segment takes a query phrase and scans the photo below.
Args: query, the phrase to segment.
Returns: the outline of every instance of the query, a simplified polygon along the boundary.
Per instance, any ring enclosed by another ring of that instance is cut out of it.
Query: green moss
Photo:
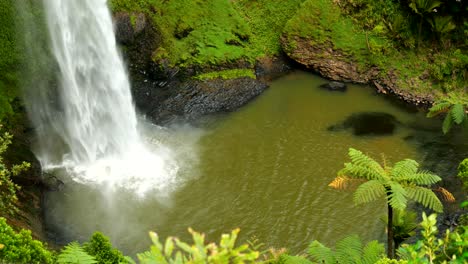
[[[253,69],[231,69],[229,70],[218,71],[210,72],[206,73],[195,76],[194,78],[200,80],[209,80],[218,78],[225,79],[233,79],[243,77],[248,77],[254,79],[256,78],[255,74]]]
[[[137,1],[123,0],[113,0],[109,2],[113,11],[142,12],[151,17],[155,25],[159,30],[162,36],[163,43],[153,54],[153,60],[167,59],[172,66],[214,65],[227,64],[242,61],[253,64],[257,58],[267,55],[277,55],[281,50],[279,38],[286,21],[292,17],[302,0],[294,0],[282,2],[278,1],[268,1],[264,0],[254,1],[241,0],[237,1],[221,0],[209,0],[205,1],[181,0],[166,1],[162,0],[141,0]]]
[[[351,14],[344,14],[341,8],[329,0],[309,0],[304,2],[298,12],[286,25],[284,33],[288,41],[284,47],[287,53],[292,53],[296,48],[296,38],[303,38],[312,45],[320,46],[326,48],[331,47],[345,55],[342,60],[354,61],[362,72],[376,66],[380,71],[381,78],[391,73],[395,73],[398,77],[398,87],[403,90],[423,94],[431,94],[437,97],[445,93],[458,90],[463,90],[467,85],[468,54],[466,50],[454,47],[436,50],[431,46],[422,46],[417,50],[406,48],[399,49],[401,44],[396,37],[392,39],[386,29],[375,17],[385,15],[382,13],[391,13],[400,12],[390,5],[385,7],[386,12],[377,13],[369,20],[362,20],[363,13]]]
[[[236,1],[232,1],[236,9],[242,16],[250,27],[252,34],[250,39],[251,47],[257,56],[270,55],[276,55],[281,52],[280,37],[287,21],[292,18],[304,0],[273,1],[265,0],[259,0],[255,1],[247,0],[238,0]]]
[[[17,94],[17,86],[18,79],[17,70],[19,57],[16,42],[15,27],[14,23],[15,19],[14,14],[14,5],[13,0],[6,0],[4,1],[0,1],[0,36],[2,36],[0,39],[0,114],[0,120],[6,116],[13,113],[12,103]]]

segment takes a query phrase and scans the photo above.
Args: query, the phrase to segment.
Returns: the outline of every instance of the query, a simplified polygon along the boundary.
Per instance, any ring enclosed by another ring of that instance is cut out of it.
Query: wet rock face
[[[126,45],[132,44],[137,36],[144,30],[147,25],[147,20],[144,14],[140,13],[135,13],[119,12],[114,15],[115,26],[116,34],[116,40],[120,43]]]
[[[338,91],[345,92],[347,88],[347,87],[344,83],[335,81],[332,81],[332,82],[325,84],[320,85],[320,87],[331,91]]]
[[[194,121],[205,115],[233,111],[250,101],[258,95],[268,87],[266,83],[250,78],[240,78],[227,80],[219,79],[204,81],[189,80],[185,81],[174,81],[166,83],[147,83],[146,86],[139,87],[135,87],[134,92],[136,104],[140,111],[145,113],[154,122],[160,124],[180,119]]]
[[[399,123],[396,118],[392,115],[387,113],[379,112],[364,112],[362,113],[357,113],[350,115],[342,124],[333,125],[328,128],[329,131],[337,131],[351,129],[354,135],[360,136],[369,135],[388,135],[393,133]]]

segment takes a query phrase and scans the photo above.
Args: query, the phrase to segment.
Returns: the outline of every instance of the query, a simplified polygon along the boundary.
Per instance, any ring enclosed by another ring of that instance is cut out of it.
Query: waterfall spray
[[[129,188],[141,195],[153,189],[162,189],[173,181],[177,170],[169,150],[160,145],[150,148],[142,139],[137,129],[137,119],[131,96],[129,80],[116,45],[111,16],[105,0],[81,0],[77,1],[43,0],[52,51],[59,69],[58,87],[53,94],[49,91],[40,93],[45,96],[26,96],[31,118],[38,130],[40,145],[39,157],[44,169],[63,167],[67,169],[74,180],[84,182],[105,183],[111,186]],[[51,101],[58,101],[55,108],[50,106]],[[62,145],[58,151],[57,144]]]

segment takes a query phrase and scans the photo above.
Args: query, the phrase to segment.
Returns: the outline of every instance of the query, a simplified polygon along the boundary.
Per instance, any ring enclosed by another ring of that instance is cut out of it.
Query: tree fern
[[[442,212],[443,210],[443,206],[439,199],[438,198],[434,193],[432,190],[423,187],[417,186],[411,186],[413,187],[408,187],[406,188],[408,197],[421,204],[437,212]]]
[[[85,252],[83,248],[76,242],[72,242],[64,248],[58,256],[57,261],[57,263],[62,264],[93,264],[97,263],[97,262],[94,257]]]
[[[380,164],[373,159],[368,156],[364,154],[360,151],[350,147],[349,152],[349,156],[353,164],[361,168],[368,168],[374,171],[379,174],[384,174],[384,170]]]
[[[410,159],[406,159],[395,163],[391,172],[391,176],[395,178],[402,178],[417,173],[418,167],[419,169],[419,164],[414,160]]]
[[[407,192],[404,187],[400,184],[395,182],[390,182],[390,193],[388,196],[388,202],[393,209],[401,210],[405,210],[407,205],[407,200],[406,195],[407,197]]]
[[[415,183],[419,185],[431,185],[441,181],[441,178],[438,176],[427,171],[420,171],[422,172],[406,175],[406,177],[403,177],[402,180],[407,180]]]
[[[377,200],[378,199],[386,195],[386,192],[384,187],[381,182],[380,182],[376,180],[370,180],[360,185],[355,191],[353,199],[355,204],[359,204],[366,203]]]
[[[343,169],[339,171],[337,177],[328,185],[336,189],[344,189],[349,187],[354,180],[367,180],[358,186],[355,191],[353,198],[355,204],[360,204],[374,201],[381,197],[385,197],[387,201],[388,217],[388,252],[390,259],[393,255],[393,216],[393,210],[405,210],[409,199],[415,200],[423,205],[436,211],[442,211],[442,204],[432,190],[421,186],[428,186],[436,183],[440,181],[440,177],[427,171],[418,171],[419,165],[415,160],[408,159],[398,162],[392,167],[387,164],[384,159],[383,166],[378,163],[373,159],[367,156],[360,151],[350,148],[348,152],[351,162],[345,163]],[[446,200],[453,201],[453,196],[448,191],[437,189]],[[449,120],[453,121],[451,115],[448,115]],[[438,109],[443,109],[440,105]]]

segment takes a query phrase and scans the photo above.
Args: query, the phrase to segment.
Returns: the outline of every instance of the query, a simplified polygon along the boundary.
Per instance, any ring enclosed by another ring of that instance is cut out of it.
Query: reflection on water
[[[48,193],[46,200],[46,214],[49,228],[59,242],[87,239],[93,231],[98,230],[110,236],[115,245],[130,254],[147,249],[150,243],[147,233],[150,229],[156,231],[163,237],[174,235],[188,240],[187,227],[207,233],[209,240],[218,240],[220,235],[236,227],[241,227],[241,241],[254,236],[267,245],[274,247],[289,247],[293,253],[304,251],[311,240],[317,239],[330,246],[341,238],[352,233],[358,234],[365,240],[378,239],[383,242],[384,226],[379,217],[386,213],[384,201],[358,207],[352,206],[352,193],[333,190],[327,186],[347,159],[347,151],[349,147],[357,148],[376,158],[385,152],[387,160],[396,161],[405,158],[421,159],[427,156],[416,136],[415,126],[428,135],[438,134],[438,122],[427,121],[422,113],[410,113],[375,95],[371,88],[351,85],[346,93],[336,93],[317,88],[326,81],[314,75],[298,72],[274,82],[271,88],[250,104],[236,112],[217,117],[203,127],[203,132],[187,126],[169,127],[166,133],[155,136],[175,153],[182,168],[177,176],[180,183],[169,196],[150,195],[142,199],[122,190],[106,191],[104,186],[90,186],[67,182],[63,191]],[[350,130],[330,131],[326,128],[341,122],[353,112],[385,112],[395,116],[399,123],[392,134],[381,136],[354,136]]]

